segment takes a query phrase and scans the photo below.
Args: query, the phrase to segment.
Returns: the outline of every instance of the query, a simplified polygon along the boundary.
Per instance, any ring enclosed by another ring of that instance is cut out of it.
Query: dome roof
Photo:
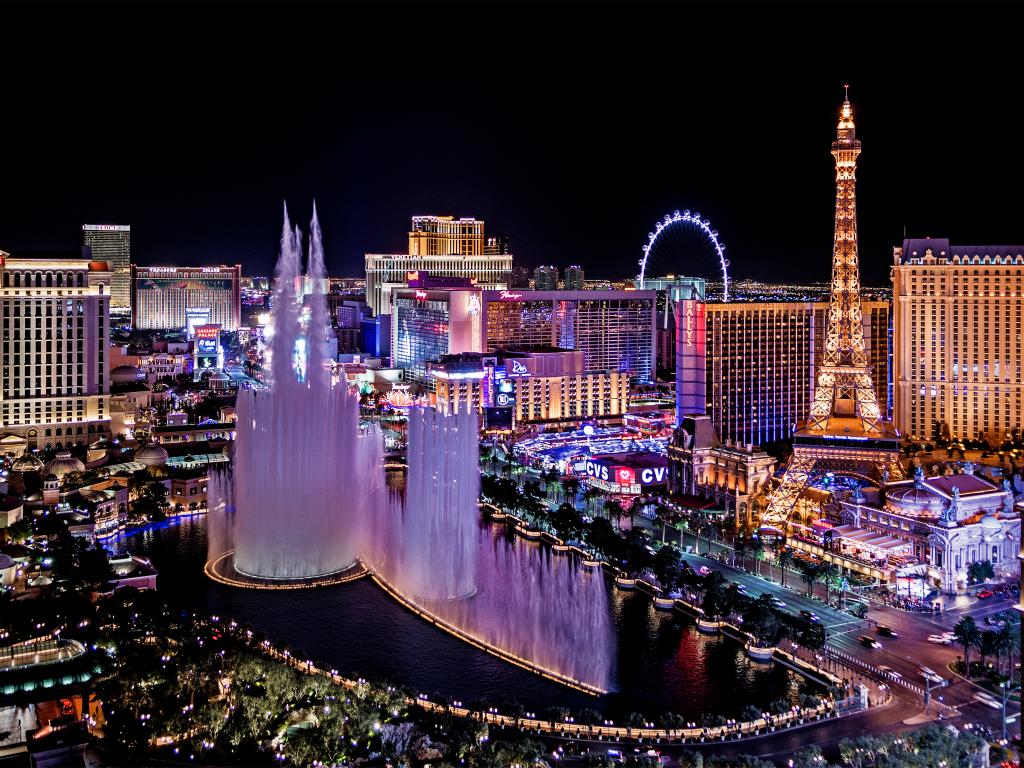
[[[44,463],[36,456],[30,453],[26,453],[17,459],[12,463],[11,470],[17,472],[37,472],[44,468]]]
[[[908,511],[927,512],[936,514],[940,513],[944,505],[942,497],[937,493],[925,486],[919,487],[910,484],[888,489],[886,496],[886,501]]]
[[[993,530],[997,531],[1001,529],[1001,523],[997,517],[993,513],[988,513],[981,519],[980,524],[984,530]]]
[[[114,368],[110,371],[110,379],[112,383],[124,383],[145,380],[145,372],[141,369],[135,366],[129,365],[121,365]]]
[[[73,472],[85,472],[85,466],[81,461],[74,457],[68,452],[64,451],[58,453],[54,459],[46,463],[43,469],[45,473],[54,475],[58,480],[63,480],[64,476]]]
[[[229,381],[229,376],[225,373],[219,372],[211,375],[209,380],[224,381]]]
[[[134,461],[149,466],[160,466],[165,464],[168,459],[168,453],[162,446],[157,443],[150,443],[137,450],[134,455]]]

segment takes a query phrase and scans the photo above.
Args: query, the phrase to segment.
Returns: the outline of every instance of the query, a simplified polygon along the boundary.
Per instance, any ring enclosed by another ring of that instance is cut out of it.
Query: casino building
[[[240,326],[241,308],[240,286],[241,278],[241,266],[197,267],[141,267],[132,265],[132,322],[134,327],[143,329],[188,330],[190,335],[195,326],[216,324],[226,331],[236,331]]]
[[[29,447],[58,448],[89,444],[109,431],[109,326],[112,271],[108,262],[79,257],[21,258],[0,251],[3,363],[0,396],[0,431],[24,439]]]
[[[1021,545],[1021,505],[1016,503],[1008,480],[1000,483],[978,473],[971,462],[941,462],[927,468],[917,467],[913,479],[871,485],[859,477],[839,475],[827,476],[808,493],[820,495],[797,505],[793,515],[794,531],[789,540],[794,547],[808,551],[842,567],[895,585],[898,592],[920,596],[933,588],[949,595],[964,592],[968,583],[968,567],[974,562],[991,561],[998,581],[1018,578],[1020,568],[1017,556]]]
[[[429,372],[434,381],[437,408],[446,412],[456,412],[472,406],[485,415],[485,428],[510,419],[509,429],[519,424],[534,424],[558,427],[574,427],[584,420],[597,425],[619,423],[628,409],[629,379],[623,372],[584,371],[582,352],[547,347],[523,350],[499,350],[493,353],[467,353],[443,357],[437,362],[428,363]]]
[[[582,352],[582,373],[615,372],[633,381],[648,382],[654,372],[655,328],[655,291],[527,291],[485,290],[469,285],[440,288],[426,287],[395,288],[392,292],[392,365],[406,370],[408,379],[434,392],[435,380],[427,374],[427,361],[439,361],[442,355],[466,352],[492,353],[500,350],[544,348]]]

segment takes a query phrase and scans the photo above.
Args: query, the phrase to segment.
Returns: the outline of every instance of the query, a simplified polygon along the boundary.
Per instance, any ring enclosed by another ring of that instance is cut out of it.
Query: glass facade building
[[[83,245],[91,247],[93,259],[109,262],[113,272],[113,281],[111,288],[110,308],[114,310],[126,310],[130,308],[131,296],[131,233],[129,225],[102,225],[86,224],[82,226],[83,234]]]
[[[652,380],[654,372],[655,327],[655,291],[483,291],[483,299],[486,351],[523,346],[547,345],[564,349],[577,349],[583,352],[585,370],[627,373],[632,381],[647,382]]]

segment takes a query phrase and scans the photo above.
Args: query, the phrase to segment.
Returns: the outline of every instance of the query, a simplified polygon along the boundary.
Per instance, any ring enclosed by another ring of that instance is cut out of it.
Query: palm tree
[[[580,486],[580,481],[572,477],[568,477],[562,480],[562,486],[565,493],[565,501],[569,502],[575,507]]]
[[[778,553],[778,562],[781,569],[781,583],[784,588],[786,581],[786,570],[794,563],[794,556],[791,548],[783,546]]]
[[[613,522],[617,528],[625,511],[620,503],[614,499],[604,501],[604,508],[608,515],[609,520]]]
[[[801,573],[801,577],[808,587],[808,596],[813,596],[813,584],[817,579],[819,571],[819,566],[817,563],[803,559],[797,560],[797,566]]]
[[[583,494],[588,514],[593,512],[593,501],[603,495],[602,491],[592,486],[588,486]]]
[[[751,553],[755,561],[756,574],[760,577],[760,570],[759,563],[766,558],[766,546],[763,540],[759,538],[755,538],[751,545]]]
[[[733,550],[734,548],[734,566],[735,564],[735,557],[740,558],[740,565],[741,569],[745,569],[745,558],[748,547],[748,540],[744,537],[737,537],[734,541]]]
[[[839,571],[836,565],[830,562],[823,562],[819,568],[818,575],[818,579],[824,584],[826,591],[826,603],[830,602],[829,601],[832,587],[836,585],[839,575]]]
[[[953,630],[953,634],[964,650],[964,665],[967,678],[971,679],[970,660],[970,649],[979,645],[981,641],[981,633],[973,617],[969,616],[965,616],[958,621]]]

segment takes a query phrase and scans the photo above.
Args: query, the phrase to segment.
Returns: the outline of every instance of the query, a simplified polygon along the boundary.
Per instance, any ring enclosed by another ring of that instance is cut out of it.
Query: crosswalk
[[[901,676],[884,671],[854,655],[830,645],[826,645],[825,650],[829,655],[867,670],[876,675],[882,678],[896,683],[907,689],[920,695],[924,695],[924,688],[908,681]]]

